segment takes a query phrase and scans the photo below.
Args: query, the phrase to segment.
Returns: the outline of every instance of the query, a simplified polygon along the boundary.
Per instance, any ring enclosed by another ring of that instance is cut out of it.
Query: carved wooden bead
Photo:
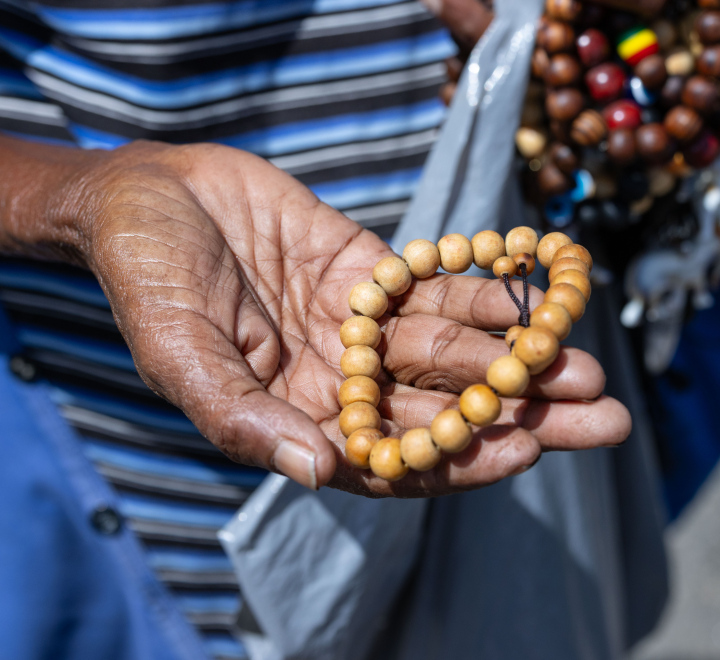
[[[592,68],[585,74],[585,81],[590,94],[596,101],[604,103],[609,102],[617,98],[622,94],[626,79],[626,77],[621,67],[613,62],[608,62]]]
[[[535,268],[535,259],[531,254],[527,253],[517,253],[512,258],[516,263],[518,267],[518,272],[522,273],[521,264],[525,264],[526,268],[526,275],[531,275]]]
[[[669,135],[679,140],[684,142],[692,140],[699,134],[703,127],[703,121],[699,114],[691,108],[684,106],[676,106],[667,113],[664,122],[665,129]]]
[[[369,458],[372,448],[378,440],[382,439],[383,435],[379,429],[365,427],[355,430],[347,439],[345,449],[345,454],[349,462],[354,466],[363,469],[367,469],[370,467]]]
[[[449,273],[458,273],[465,272],[471,265],[473,261],[473,252],[470,240],[461,234],[456,233],[443,236],[438,242],[438,249],[440,253],[440,262],[443,269]]]
[[[354,345],[344,351],[342,355],[340,364],[342,372],[346,378],[361,375],[370,378],[375,378],[379,374],[381,366],[380,358],[376,351],[368,346],[360,345]]]
[[[714,44],[720,42],[720,11],[703,11],[698,16],[695,25],[695,29],[701,42],[705,44]]]
[[[557,256],[549,270],[548,277],[549,281],[551,281],[561,272],[570,269],[581,271],[585,276],[589,275],[589,271],[587,267],[583,262],[576,258],[571,257],[557,258]]]
[[[531,375],[536,375],[542,372],[554,362],[559,352],[559,343],[557,338],[550,330],[540,327],[528,327],[517,339],[512,350],[512,354],[526,365]]]
[[[622,99],[614,102],[605,107],[602,114],[608,128],[611,130],[622,128],[629,129],[634,129],[641,125],[642,121],[641,108],[634,102],[626,99]]]
[[[670,139],[667,133],[661,124],[655,123],[649,123],[638,128],[635,135],[636,144],[639,155],[648,162],[662,162],[668,158],[671,147]]]
[[[530,317],[530,327],[542,327],[552,332],[560,342],[569,335],[572,328],[572,320],[567,310],[559,304],[550,302],[542,302],[532,313]],[[577,273],[579,271],[564,271]]]
[[[575,170],[579,168],[579,159],[571,147],[559,142],[557,142],[551,145],[549,152],[549,157],[553,164],[563,173],[567,175],[572,175]]]
[[[342,343],[345,348],[349,348],[356,345],[364,345],[374,349],[377,347],[380,342],[382,333],[376,321],[368,317],[362,316],[353,316],[345,321],[340,328],[340,338]]]
[[[402,460],[400,448],[400,440],[396,438],[384,438],[377,441],[371,450],[369,462],[372,472],[377,476],[391,482],[402,479],[408,473],[409,468]]]
[[[563,172],[552,162],[546,162],[541,168],[537,175],[537,180],[538,186],[542,194],[549,196],[558,195],[571,190],[573,186],[573,179],[567,174]]]
[[[350,293],[349,302],[350,309],[356,314],[360,314],[371,318],[376,319],[383,315],[387,309],[388,305],[388,300],[387,295],[381,286],[372,282],[362,282],[355,285]]]
[[[586,302],[582,292],[572,285],[565,283],[559,283],[549,287],[545,294],[545,302],[554,302],[563,306],[569,312],[574,324],[584,315]]]
[[[512,349],[512,345],[519,335],[523,332],[525,328],[520,325],[516,325],[510,327],[507,331],[505,337],[505,341],[508,348]]]
[[[718,105],[719,91],[717,82],[710,78],[703,76],[693,76],[687,80],[683,88],[681,99],[684,104],[693,108],[699,112],[709,114],[718,110]]]
[[[344,436],[348,437],[356,430],[367,427],[379,429],[381,424],[381,418],[376,408],[368,403],[364,402],[354,402],[343,408],[339,416],[339,423],[340,429]]]
[[[340,386],[338,394],[338,399],[341,406],[343,408],[352,403],[360,401],[368,403],[376,407],[380,400],[380,390],[378,384],[371,378],[359,375],[350,377]]]
[[[545,73],[549,65],[549,55],[543,48],[536,48],[533,53],[531,61],[531,70],[533,77],[540,79],[544,79]]]
[[[505,247],[505,242],[502,236],[497,232],[490,230],[484,230],[474,235],[471,241],[473,252],[473,258],[475,265],[482,269],[488,270],[492,268],[495,261],[506,254]]]
[[[493,361],[489,367],[486,375],[486,379],[489,386],[497,391],[499,396],[508,397],[516,397],[521,396],[529,384],[530,376],[528,369],[524,363],[511,355],[506,355],[500,357]]]
[[[663,86],[667,78],[667,73],[664,59],[659,53],[645,58],[635,66],[634,74],[640,79],[645,87],[651,90],[656,90]]]
[[[545,50],[549,54],[559,53],[558,52],[571,50],[575,42],[575,33],[572,27],[566,22],[548,20],[539,28],[537,36],[537,43],[540,48]]]
[[[575,57],[566,53],[559,53],[551,56],[548,66],[545,71],[544,78],[547,85],[557,87],[573,85],[579,81],[581,74],[581,68],[579,63]]]
[[[576,117],[584,107],[584,100],[582,94],[578,89],[572,88],[566,88],[549,92],[546,98],[546,111],[551,118],[564,122],[570,121]]]
[[[582,293],[586,303],[589,302],[592,289],[589,278],[580,271],[572,269],[566,269],[557,274],[550,282],[551,286],[556,284],[565,283],[573,285]]]
[[[525,253],[535,256],[537,252],[538,239],[537,232],[530,227],[525,226],[521,226],[513,229],[508,232],[505,238],[506,254],[511,257],[516,254]]]
[[[539,241],[537,249],[537,257],[542,266],[546,268],[550,268],[555,254],[557,250],[566,245],[572,244],[572,240],[568,236],[561,232],[552,232],[547,234]]]
[[[562,247],[557,250],[554,256],[554,260],[557,260],[569,257],[579,259],[586,267],[589,273],[593,267],[593,260],[589,251],[581,245],[574,243]]]
[[[442,411],[433,419],[430,429],[432,440],[442,451],[449,453],[456,453],[462,451],[470,444],[472,437],[471,429],[469,425],[458,410],[451,409]]]
[[[582,33],[578,38],[576,42],[577,51],[581,61],[586,68],[590,68],[604,62],[610,58],[610,46],[607,38],[603,32],[594,28],[589,28]]]
[[[403,252],[403,258],[408,265],[409,270],[413,276],[419,279],[424,279],[435,274],[440,265],[440,255],[437,246],[430,241],[423,239],[415,239],[407,244]]]
[[[376,265],[373,270],[373,280],[382,287],[389,296],[396,296],[405,293],[412,283],[412,275],[405,261],[397,256],[382,258]]]
[[[585,110],[574,120],[571,130],[571,138],[578,144],[585,147],[598,145],[605,136],[607,131],[605,123],[601,115],[596,110]]]
[[[436,466],[443,455],[437,445],[433,442],[429,428],[416,428],[408,431],[402,436],[400,444],[401,457],[404,463],[414,470],[422,472],[429,470]]]
[[[610,159],[621,165],[626,165],[632,162],[636,158],[637,150],[635,135],[634,131],[630,129],[616,129],[609,132],[607,144],[607,152]]]
[[[521,127],[516,131],[515,138],[515,142],[519,152],[527,159],[531,159],[540,156],[543,152],[547,143],[547,137],[545,133],[536,129],[525,127]]]
[[[693,73],[695,66],[695,59],[691,53],[684,49],[677,49],[665,58],[665,66],[668,76],[687,76]]]
[[[497,258],[492,267],[493,273],[497,278],[502,278],[505,273],[510,278],[514,277],[518,270],[518,266],[512,257],[504,256],[504,257]]]
[[[697,60],[696,64],[698,72],[704,75],[719,77],[720,75],[720,45],[714,45],[705,48]]]
[[[501,403],[498,397],[488,385],[476,384],[465,389],[460,396],[459,401],[459,406],[462,416],[469,422],[477,426],[486,426],[491,424],[496,421],[500,414],[501,410]]]
[[[545,5],[547,14],[553,18],[564,21],[571,22],[575,20],[579,16],[582,6],[577,0],[546,0],[546,5]]]

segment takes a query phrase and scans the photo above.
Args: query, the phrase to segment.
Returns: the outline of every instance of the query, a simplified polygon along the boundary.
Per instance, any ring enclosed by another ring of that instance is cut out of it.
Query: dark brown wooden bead
[[[670,155],[671,143],[669,136],[661,124],[657,123],[649,123],[638,128],[635,136],[637,151],[642,158],[651,163],[659,163],[668,159]]]
[[[709,9],[720,9],[720,0],[698,0],[697,3],[700,8]]]
[[[555,55],[550,59],[549,64],[545,72],[544,79],[547,85],[555,87],[568,86],[575,84],[579,81],[581,74],[581,68],[577,58],[563,52]]]
[[[717,82],[705,76],[693,76],[686,81],[683,89],[681,99],[684,104],[693,108],[701,113],[713,113],[718,109],[719,91]]]
[[[686,78],[679,76],[669,76],[660,92],[660,102],[666,107],[671,107],[677,105],[681,102],[681,97]]]
[[[716,77],[720,76],[720,45],[706,47],[696,61],[697,70],[702,74]]]
[[[546,51],[551,54],[572,50],[575,42],[575,33],[572,27],[565,22],[547,20],[538,31],[537,40],[537,45]]]
[[[632,162],[635,158],[637,154],[635,135],[634,130],[628,129],[617,129],[610,132],[608,137],[607,148],[608,156],[615,162],[621,165],[626,165]]]
[[[705,44],[714,44],[720,42],[720,11],[711,11],[702,11],[698,17],[695,24],[695,29],[701,42]]]
[[[532,74],[535,78],[544,79],[544,77],[549,65],[549,57],[546,51],[541,48],[536,48],[533,53],[531,64],[531,68]]]
[[[573,179],[569,176],[565,174],[555,165],[551,162],[546,162],[539,171],[537,177],[539,187],[542,193],[549,196],[561,194],[570,190],[573,186]]]
[[[653,90],[661,88],[667,79],[667,73],[664,59],[660,54],[655,54],[644,58],[637,64],[634,71],[636,75],[647,89]]]
[[[571,138],[578,144],[585,147],[597,145],[605,136],[607,132],[607,128],[604,120],[600,114],[594,110],[585,110],[574,120],[571,130]]]
[[[664,127],[668,134],[678,140],[683,142],[690,141],[698,136],[703,127],[703,120],[696,111],[689,107],[680,105],[675,107],[669,111],[664,120]]]
[[[578,16],[582,8],[581,4],[576,0],[546,0],[546,13],[553,18],[570,22],[574,21]]]
[[[559,142],[555,142],[550,146],[549,155],[550,159],[557,167],[563,173],[570,175],[579,167],[579,160],[576,154],[570,146]]]
[[[584,100],[580,90],[573,88],[566,88],[550,92],[547,96],[546,101],[546,111],[551,118],[561,121],[571,121],[580,113],[584,106]]]

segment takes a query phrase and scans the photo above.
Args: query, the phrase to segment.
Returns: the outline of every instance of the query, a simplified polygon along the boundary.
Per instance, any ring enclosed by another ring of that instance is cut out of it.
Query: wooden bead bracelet
[[[470,240],[458,233],[442,237],[437,245],[423,239],[412,240],[404,249],[402,258],[396,256],[383,258],[373,269],[373,282],[362,282],[354,286],[349,297],[350,310],[355,314],[341,325],[340,336],[345,349],[341,359],[341,369],[347,380],[340,386],[338,397],[342,410],[339,417],[340,430],[347,439],[345,453],[350,463],[359,468],[370,468],[376,476],[392,481],[400,480],[409,470],[426,471],[436,466],[444,452],[457,454],[469,445],[473,434],[471,426],[482,427],[495,423],[501,412],[500,397],[520,397],[529,384],[530,376],[539,374],[551,365],[558,355],[560,341],[567,337],[573,324],[583,315],[591,290],[589,275],[593,261],[588,251],[561,232],[548,233],[540,241],[535,231],[527,226],[510,230],[505,239],[495,231],[481,231]],[[378,406],[381,391],[375,380],[381,370],[381,359],[376,351],[381,339],[381,329],[376,321],[388,308],[388,296],[398,296],[408,291],[413,277],[425,279],[435,274],[439,267],[452,274],[465,272],[472,263],[502,279],[508,292],[520,311],[519,324],[508,329],[505,340],[511,353],[493,361],[486,374],[487,384],[474,384],[463,390],[459,400],[459,410],[449,409],[437,414],[429,428],[410,429],[400,438],[383,437]],[[549,272],[550,285],[541,304],[530,315],[527,276],[534,271],[536,258]],[[519,273],[523,281],[523,302],[512,291],[509,280]]]

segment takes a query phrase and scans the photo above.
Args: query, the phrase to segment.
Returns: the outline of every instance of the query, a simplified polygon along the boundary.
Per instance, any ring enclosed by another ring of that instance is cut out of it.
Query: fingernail
[[[526,472],[537,464],[541,458],[542,454],[541,453],[533,463],[525,465],[518,467],[515,471],[511,473],[511,476],[517,476]]]
[[[315,454],[309,450],[304,448],[293,442],[284,440],[278,446],[273,455],[273,464],[281,473],[289,477],[299,483],[313,490],[317,490],[317,481],[315,463]]]

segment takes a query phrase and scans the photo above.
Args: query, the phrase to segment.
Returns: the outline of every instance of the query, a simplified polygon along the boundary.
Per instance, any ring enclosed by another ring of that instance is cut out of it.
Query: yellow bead
[[[382,432],[377,429],[369,427],[366,427],[355,430],[347,439],[345,449],[345,453],[349,462],[356,467],[366,469],[370,467],[369,458],[372,448],[383,436]]]
[[[367,427],[379,429],[381,424],[381,419],[379,414],[375,407],[365,402],[357,402],[350,404],[343,409],[339,416],[339,423],[340,429],[344,436],[348,437],[356,430]]]
[[[580,320],[584,313],[586,304],[585,299],[581,291],[571,284],[563,283],[559,283],[550,286],[546,292],[544,302],[554,302],[563,306],[569,313],[574,323]]]
[[[461,451],[469,445],[472,438],[472,433],[468,424],[458,410],[451,409],[443,411],[436,416],[431,424],[430,431],[433,442],[442,450],[448,453],[456,453]]]
[[[513,258],[518,267],[518,272],[522,274],[521,264],[525,264],[526,268],[526,274],[529,275],[534,271],[535,267],[535,260],[533,256],[528,253],[519,253],[513,256]]]
[[[407,244],[403,252],[403,258],[407,264],[413,276],[419,279],[424,279],[435,274],[440,265],[440,254],[436,245],[430,241],[423,239],[416,239]]]
[[[551,267],[548,274],[548,280],[551,281],[561,272],[570,269],[576,270],[587,276],[589,272],[586,265],[578,259],[571,257],[566,257],[558,259],[556,258]]]
[[[400,445],[402,460],[412,469],[418,471],[426,471],[435,467],[440,460],[442,455],[440,449],[433,443],[430,430],[426,428],[416,428],[406,432],[401,439]]]
[[[486,385],[476,384],[465,389],[460,396],[459,403],[460,412],[469,422],[477,426],[486,426],[492,424],[499,417],[501,410],[501,404],[498,396],[494,393],[490,387]]]
[[[537,253],[538,241],[538,236],[534,229],[524,226],[513,228],[509,231],[505,238],[506,250],[506,254],[511,257],[519,253],[528,253],[534,257]]]
[[[349,348],[356,345],[364,345],[374,349],[379,345],[382,334],[377,322],[371,318],[364,316],[353,316],[348,319],[341,325],[340,332],[340,338],[342,343],[345,348]]]
[[[550,282],[551,286],[556,284],[565,283],[573,285],[580,290],[587,304],[590,299],[592,289],[590,279],[577,270],[570,269],[568,270],[564,270],[556,275]]]
[[[442,267],[446,272],[455,274],[464,272],[473,264],[473,251],[471,243],[464,235],[455,233],[444,236],[439,240],[437,245],[440,255],[440,262]]]
[[[539,327],[529,327],[517,338],[512,351],[512,355],[522,361],[528,368],[529,374],[534,375],[539,374],[553,363],[559,353],[559,342],[555,335],[548,329]]]
[[[362,401],[376,407],[380,400],[380,390],[378,384],[372,379],[365,376],[359,375],[348,378],[339,388],[338,399],[341,406],[343,408],[352,403]]]
[[[499,233],[491,230],[484,230],[474,235],[471,242],[473,253],[473,258],[475,265],[482,269],[488,270],[492,268],[496,260],[501,257],[506,255],[505,250],[505,241]]]
[[[532,312],[530,319],[530,327],[541,327],[551,331],[559,341],[563,340],[569,335],[572,328],[572,319],[568,311],[561,305],[551,302],[544,302]],[[568,272],[578,272],[576,271],[565,271]]]
[[[403,463],[400,450],[400,440],[396,438],[383,438],[374,445],[371,451],[369,460],[371,469],[375,475],[388,481],[396,481],[404,477],[409,470],[408,466]]]
[[[555,254],[553,259],[553,263],[560,259],[569,257],[578,259],[584,263],[589,273],[592,269],[593,265],[593,260],[588,250],[582,246],[577,244],[562,246]]]
[[[497,391],[500,396],[509,397],[517,397],[522,395],[529,383],[530,379],[530,375],[525,364],[511,355],[505,355],[494,360],[489,367],[487,372],[486,379],[489,386]]]
[[[407,264],[401,258],[392,256],[384,258],[377,263],[373,270],[373,278],[376,283],[382,287],[388,296],[396,296],[405,293],[412,283],[412,276]]]
[[[340,365],[342,371],[346,378],[354,376],[366,376],[374,379],[379,374],[381,366],[380,356],[372,348],[362,345],[355,345],[345,350],[342,355]]]
[[[542,266],[549,269],[552,264],[553,258],[557,250],[566,245],[572,244],[572,240],[568,236],[561,232],[552,232],[547,234],[539,241],[537,249],[537,257]]]
[[[375,319],[379,318],[387,310],[388,304],[388,300],[387,295],[382,287],[373,282],[362,282],[355,285],[352,290],[349,299],[350,309],[355,313]]]
[[[493,274],[498,278],[502,278],[505,273],[511,278],[517,273],[518,267],[515,261],[511,257],[505,256],[506,257],[501,257],[496,260],[493,265]]]
[[[512,345],[519,335],[523,332],[525,328],[520,325],[516,325],[509,328],[506,333],[505,337],[505,341],[508,347],[508,348],[512,349]]]

